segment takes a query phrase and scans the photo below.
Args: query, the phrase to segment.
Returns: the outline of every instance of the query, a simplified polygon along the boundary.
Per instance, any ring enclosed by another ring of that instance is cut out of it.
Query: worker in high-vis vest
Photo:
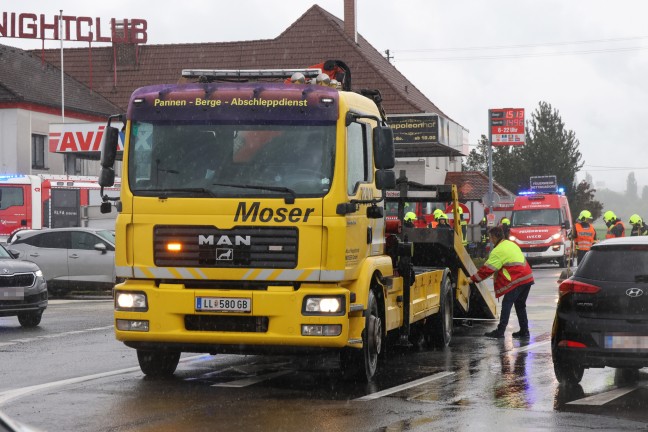
[[[629,219],[629,223],[632,225],[631,236],[643,236],[648,235],[648,226],[642,219],[638,214],[633,214]]]
[[[501,225],[503,229],[504,233],[504,238],[509,239],[510,233],[510,229],[511,223],[509,219],[505,217],[501,219]]]
[[[497,298],[504,296],[501,308],[499,325],[495,330],[485,333],[485,337],[498,338],[504,338],[511,310],[514,305],[519,323],[520,330],[511,334],[515,338],[528,338],[530,334],[526,309],[526,302],[531,286],[534,282],[533,273],[520,248],[513,242],[505,238],[503,230],[500,225],[489,230],[489,238],[494,247],[484,265],[470,279],[474,282],[480,282],[494,274],[494,284],[495,294]]]
[[[576,249],[577,257],[577,263],[580,264],[589,250],[590,250],[593,244],[597,242],[596,232],[592,224],[593,219],[591,213],[587,210],[583,210],[579,215],[577,222],[574,224],[574,228],[571,234],[574,241],[574,245]]]
[[[615,213],[611,211],[606,211],[603,216],[604,221],[608,229],[606,234],[606,238],[625,237],[625,227],[622,221],[616,217]]]

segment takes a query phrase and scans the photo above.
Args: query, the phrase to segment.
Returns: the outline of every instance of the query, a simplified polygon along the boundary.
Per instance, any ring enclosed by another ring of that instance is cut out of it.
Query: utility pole
[[[391,59],[395,58],[392,56],[390,56],[390,50],[388,49],[384,51],[386,55],[386,59],[391,63]]]

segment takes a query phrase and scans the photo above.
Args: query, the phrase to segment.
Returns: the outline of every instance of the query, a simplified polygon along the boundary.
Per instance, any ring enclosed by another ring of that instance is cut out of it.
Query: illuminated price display
[[[489,123],[491,138],[491,143],[493,146],[516,145],[523,145],[525,141],[525,131],[524,108],[505,108],[503,109],[489,109]]]

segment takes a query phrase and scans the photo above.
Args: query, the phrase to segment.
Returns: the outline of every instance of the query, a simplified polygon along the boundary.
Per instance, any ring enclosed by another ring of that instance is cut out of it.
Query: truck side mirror
[[[109,125],[105,129],[102,139],[101,146],[101,152],[100,163],[103,168],[113,168],[116,159],[118,144],[119,130],[116,128]]]
[[[115,177],[115,173],[113,167],[102,167],[98,180],[98,182],[101,187],[111,187],[114,185]]]
[[[377,169],[381,170],[386,169],[392,169],[395,165],[395,151],[393,137],[393,132],[391,128],[387,126],[376,126],[373,130],[373,139],[374,161]]]
[[[391,170],[384,169],[376,170],[375,177],[376,187],[381,190],[390,189],[396,189],[396,181],[395,172]]]

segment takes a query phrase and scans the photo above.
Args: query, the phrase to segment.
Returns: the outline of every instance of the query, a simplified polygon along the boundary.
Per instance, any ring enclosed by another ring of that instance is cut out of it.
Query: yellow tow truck
[[[104,198],[105,211],[115,204],[119,211],[116,224],[116,264],[118,277],[125,279],[114,288],[116,338],[136,350],[141,370],[149,376],[173,375],[182,352],[223,353],[314,353],[333,350],[340,353],[340,367],[346,376],[372,380],[387,342],[405,343],[421,336],[442,346],[450,343],[453,317],[495,317],[495,303],[484,285],[470,285],[468,275],[475,270],[462,244],[460,228],[440,235],[429,229],[408,229],[385,219],[384,200],[432,199],[457,204],[456,188],[445,186],[424,186],[396,180],[393,136],[380,106],[379,91],[351,91],[350,71],[342,61],[327,61],[319,67],[300,70],[183,70],[184,83],[138,88],[130,98],[127,114],[110,117],[102,146],[100,185],[112,186],[119,131],[109,124],[117,117],[125,123],[121,196]]]

